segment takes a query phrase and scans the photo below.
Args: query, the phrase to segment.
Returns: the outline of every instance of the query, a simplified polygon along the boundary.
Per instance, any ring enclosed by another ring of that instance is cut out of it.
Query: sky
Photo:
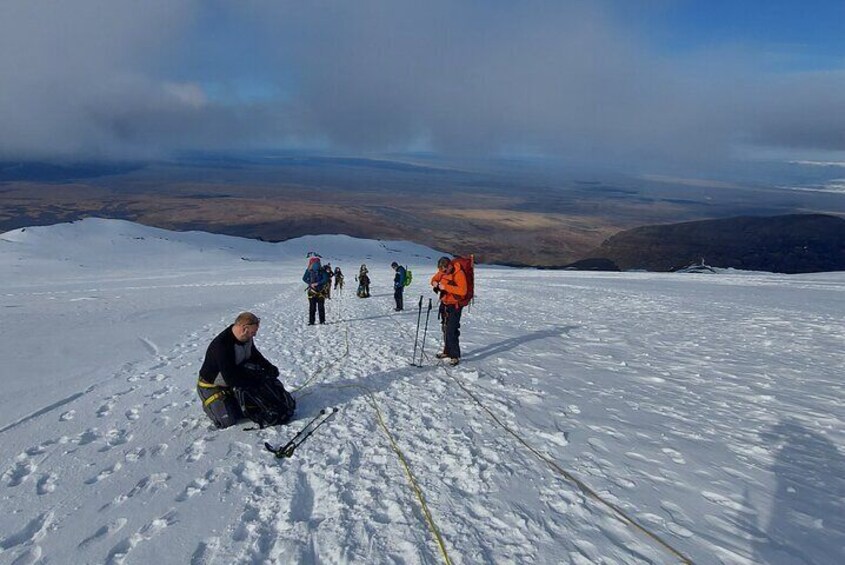
[[[427,331],[416,332],[418,295],[429,296],[428,278],[440,253],[411,243],[324,235],[273,243],[195,232],[172,232],[122,221],[92,219],[0,233],[0,326],[15,329],[14,339],[0,339],[0,505],[0,560],[4,563],[140,563],[243,564],[392,563],[419,564],[570,563],[643,563],[750,564],[839,563],[845,543],[845,413],[841,368],[845,363],[845,272],[795,275],[719,270],[716,274],[608,273],[477,267],[475,302],[461,315],[461,363],[452,369],[433,358],[442,344],[434,310]],[[250,422],[215,431],[203,413],[194,386],[207,345],[245,309],[262,318],[255,344],[280,370],[281,380],[297,399],[296,419],[290,425],[247,431]],[[311,249],[345,271],[347,286],[327,300],[327,325],[309,327],[302,275]],[[321,409],[339,412],[288,458],[276,459],[263,444],[282,445]],[[404,312],[393,311],[393,259],[414,269]],[[370,299],[355,298],[353,274],[365,259],[372,279]]]
[[[250,1],[80,0],[72,3],[6,0],[0,7],[0,159],[139,159],[169,157],[188,151],[238,151],[262,149],[297,149],[359,155],[423,151],[447,157],[540,156],[574,164],[620,165],[681,163],[693,168],[717,168],[735,159],[767,158],[845,162],[845,5],[841,2],[643,0],[418,2],[371,0],[353,2]]]

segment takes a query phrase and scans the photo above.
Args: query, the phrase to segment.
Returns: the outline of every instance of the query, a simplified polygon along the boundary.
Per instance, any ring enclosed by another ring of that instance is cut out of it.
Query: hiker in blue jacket
[[[394,283],[394,297],[396,305],[395,307],[395,311],[401,311],[404,309],[403,304],[403,298],[406,276],[406,268],[393,261],[390,266],[395,270]]]
[[[302,280],[308,285],[307,289],[307,293],[309,301],[309,318],[308,325],[315,325],[315,315],[319,310],[319,324],[325,324],[325,300],[330,280],[326,272],[322,266],[319,257],[314,256],[309,259],[308,267],[303,275]]]

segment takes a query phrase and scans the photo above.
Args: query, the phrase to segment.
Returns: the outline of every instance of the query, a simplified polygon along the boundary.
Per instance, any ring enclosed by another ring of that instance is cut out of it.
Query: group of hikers
[[[308,260],[308,264],[302,278],[303,282],[307,284],[306,290],[309,302],[309,308],[308,325],[314,325],[319,318],[319,324],[325,324],[325,299],[331,299],[332,279],[334,279],[334,289],[342,291],[344,286],[344,276],[339,266],[332,270],[331,264],[322,265],[320,255],[311,253]],[[359,284],[356,295],[361,298],[370,298],[370,281],[366,264],[362,264],[358,275],[354,278]],[[402,309],[397,306],[397,310]]]
[[[217,428],[227,428],[246,416],[261,427],[286,423],[292,417],[296,403],[279,380],[280,370],[264,357],[253,342],[260,326],[260,319],[252,312],[241,312],[232,323],[213,339],[207,349],[204,361],[200,369],[197,390],[205,412]],[[444,257],[438,259],[436,271],[429,281],[440,302],[438,312],[443,338],[443,350],[435,354],[437,358],[452,366],[458,365],[461,357],[459,340],[461,313],[473,295],[472,259]],[[343,289],[343,276],[340,266],[332,270],[330,263],[322,266],[320,255],[309,253],[308,264],[302,279],[305,284],[309,303],[308,324],[325,323],[325,300],[330,297],[332,278],[336,289]],[[390,266],[394,271],[394,289],[395,311],[404,311],[403,296],[405,287],[412,277],[410,270],[394,261]],[[356,279],[360,285],[357,294],[361,298],[369,297],[369,279],[367,266],[362,264]]]

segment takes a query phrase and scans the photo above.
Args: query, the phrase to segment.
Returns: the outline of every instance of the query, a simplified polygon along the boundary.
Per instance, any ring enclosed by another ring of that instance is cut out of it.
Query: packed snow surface
[[[447,369],[433,358],[441,343],[435,307],[429,318],[422,367],[411,366],[420,296],[424,296],[419,342],[423,337],[430,291],[427,282],[439,253],[413,244],[321,235],[275,244],[200,233],[174,233],[120,221],[94,220],[7,232],[0,237],[0,321],[3,328],[0,411],[0,562],[7,563],[640,563],[845,563],[845,394],[845,273],[794,275],[720,272],[715,274],[594,273],[477,267],[477,300],[463,316],[461,365]],[[263,318],[256,344],[281,369],[281,379],[298,400],[297,419],[287,426],[246,432],[247,423],[220,431],[210,428],[194,389],[207,343],[244,309]],[[346,288],[328,300],[326,326],[306,326],[307,303],[301,279],[308,251],[316,251],[346,274]],[[276,459],[262,445],[283,443],[322,408],[340,411],[289,459]],[[393,312],[391,260],[409,265],[415,274],[403,312]],[[370,268],[373,298],[356,298],[354,277],[363,262]]]

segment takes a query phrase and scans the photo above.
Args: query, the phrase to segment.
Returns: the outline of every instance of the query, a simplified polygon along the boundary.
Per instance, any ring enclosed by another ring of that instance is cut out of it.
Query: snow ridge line
[[[315,378],[324,371],[331,369],[333,367],[349,356],[350,352],[349,345],[349,340],[348,323],[345,327],[345,352],[337,358],[329,363],[320,367],[306,379],[304,383],[295,388],[291,388],[291,392],[298,392],[310,385]]]
[[[440,368],[471,398],[501,427],[522,444],[537,457],[552,469],[577,486],[582,492],[610,509],[615,516],[628,525],[633,527],[650,538],[678,558],[685,564],[692,565],[693,561],[656,534],[640,524],[617,506],[603,498],[585,483],[560,466],[557,462],[548,456],[540,452],[498,418],[490,409],[486,407],[476,395],[472,392],[444,366],[440,363]]]
[[[356,384],[337,385],[328,383],[325,387],[338,389],[347,388],[356,388],[365,392],[377,416],[378,422],[387,437],[403,468],[410,485],[419,502],[428,527],[434,537],[446,565],[452,565],[445,543],[426,502],[424,494],[411,469],[410,464],[392,434],[385,421],[381,410],[373,392],[364,385]]]

